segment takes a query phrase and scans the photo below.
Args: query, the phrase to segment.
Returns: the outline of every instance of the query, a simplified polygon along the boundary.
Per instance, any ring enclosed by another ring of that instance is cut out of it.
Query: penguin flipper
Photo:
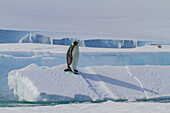
[[[67,64],[70,65],[71,65],[73,59],[72,52],[74,48],[74,46],[70,46],[67,53]]]
[[[73,58],[72,59],[72,54],[69,54],[68,59],[68,65],[71,65]]]

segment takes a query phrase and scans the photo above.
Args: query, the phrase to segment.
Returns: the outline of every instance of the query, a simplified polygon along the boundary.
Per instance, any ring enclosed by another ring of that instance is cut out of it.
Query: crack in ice
[[[128,66],[125,66],[125,67],[127,70],[128,75],[136,80],[140,86],[140,87],[142,90],[147,100],[149,98],[142,84],[142,83],[136,76],[132,75],[132,73],[130,71]]]

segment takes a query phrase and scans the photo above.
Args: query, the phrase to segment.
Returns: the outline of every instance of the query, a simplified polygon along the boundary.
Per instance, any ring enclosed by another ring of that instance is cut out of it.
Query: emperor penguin
[[[76,69],[78,63],[79,57],[79,50],[78,46],[77,46],[79,42],[75,41],[71,44],[73,45],[70,45],[69,49],[68,49],[66,58],[67,60],[67,69],[63,70],[66,71],[71,71],[75,74],[79,74],[77,73],[78,71]]]

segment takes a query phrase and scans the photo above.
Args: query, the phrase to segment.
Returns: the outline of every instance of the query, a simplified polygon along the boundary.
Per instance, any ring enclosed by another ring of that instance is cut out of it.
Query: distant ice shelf
[[[133,40],[127,39],[127,40],[116,37],[111,36],[107,35],[98,34],[84,33],[80,33],[62,32],[54,32],[36,31],[26,31],[8,30],[4,30],[0,29],[0,43],[38,43],[43,44],[62,45],[71,45],[73,41],[77,40],[77,41],[81,42],[79,44],[79,46],[86,47],[105,48],[134,48],[143,46],[148,45],[170,45],[170,43],[168,42],[161,41],[157,41]]]
[[[169,45],[170,43],[161,41],[146,41],[130,40],[124,40],[108,39],[92,39],[94,38],[89,39],[73,38],[58,38],[60,39],[53,38],[46,36],[38,34],[31,33],[29,34],[20,39],[19,43],[41,43],[45,44],[62,45],[71,45],[74,40],[81,42],[79,44],[79,46],[85,47],[89,47],[104,48],[134,48],[147,45]]]

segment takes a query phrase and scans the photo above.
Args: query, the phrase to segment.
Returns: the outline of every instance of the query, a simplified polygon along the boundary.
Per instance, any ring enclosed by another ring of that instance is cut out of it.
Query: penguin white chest
[[[74,72],[74,71],[76,68],[78,63],[79,57],[79,50],[78,46],[75,46],[72,52],[72,62],[70,66],[73,72]]]

